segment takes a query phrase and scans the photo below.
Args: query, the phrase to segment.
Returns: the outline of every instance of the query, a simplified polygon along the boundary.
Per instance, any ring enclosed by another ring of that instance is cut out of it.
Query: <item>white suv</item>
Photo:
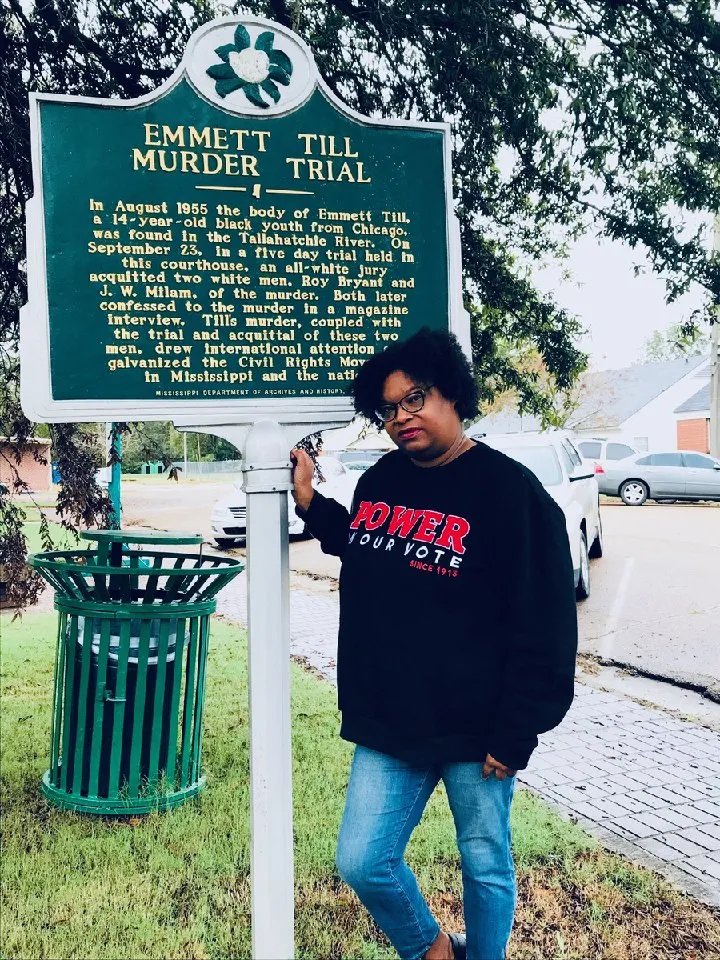
[[[614,462],[632,456],[639,455],[640,451],[627,442],[619,440],[605,440],[597,438],[576,440],[576,445],[583,457],[600,463],[605,467],[608,462]]]
[[[572,438],[565,431],[546,431],[548,432],[479,436],[475,438],[498,450],[532,470],[548,492],[564,511],[574,571],[577,600],[584,600],[590,595],[590,558],[600,558],[603,552],[602,522],[600,517],[598,484],[592,466],[583,460]]]
[[[639,456],[640,452],[628,442],[620,440],[605,440],[598,438],[588,438],[577,441],[577,447],[584,458],[594,462],[594,469],[598,483],[599,493],[609,495],[617,495],[617,485],[613,486],[609,479],[608,472],[618,465],[618,462],[629,457]]]
[[[242,487],[242,482],[237,482],[233,493],[216,502],[211,513],[212,535],[219,549],[226,549],[246,539],[246,495]],[[340,461],[324,454],[318,461],[323,475],[323,480],[313,479],[313,486],[326,496],[331,497],[350,509],[355,487],[361,475],[360,471],[351,471]],[[305,534],[305,523],[295,512],[293,498],[288,491],[288,526],[290,535],[300,536]]]

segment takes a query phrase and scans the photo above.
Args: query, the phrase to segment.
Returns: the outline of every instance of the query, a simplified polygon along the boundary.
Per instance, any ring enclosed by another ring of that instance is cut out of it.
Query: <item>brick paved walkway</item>
[[[577,683],[575,703],[559,728],[543,736],[527,770],[519,774],[520,781],[559,809],[562,815],[574,818],[607,847],[652,868],[701,899],[720,906],[720,735],[692,723],[678,720],[658,710],[644,707],[630,700]],[[338,594],[325,595],[295,589],[291,591],[291,651],[334,683],[338,611]],[[243,573],[220,594],[218,612],[239,622],[246,623],[246,581]]]

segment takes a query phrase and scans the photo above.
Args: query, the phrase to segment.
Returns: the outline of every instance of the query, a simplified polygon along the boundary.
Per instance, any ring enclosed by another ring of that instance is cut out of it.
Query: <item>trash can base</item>
[[[194,784],[166,795],[160,795],[152,797],[126,798],[109,799],[100,797],[90,798],[68,793],[50,783],[50,771],[46,771],[42,779],[42,792],[51,803],[61,809],[96,815],[119,816],[143,815],[158,811],[169,810],[198,795],[206,787],[206,779],[204,775]]]

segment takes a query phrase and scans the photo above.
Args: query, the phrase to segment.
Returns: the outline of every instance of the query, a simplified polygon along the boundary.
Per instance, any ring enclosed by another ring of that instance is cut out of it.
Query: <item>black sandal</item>
[[[466,939],[465,934],[452,933],[448,933],[453,953],[454,960],[466,960],[467,956]]]

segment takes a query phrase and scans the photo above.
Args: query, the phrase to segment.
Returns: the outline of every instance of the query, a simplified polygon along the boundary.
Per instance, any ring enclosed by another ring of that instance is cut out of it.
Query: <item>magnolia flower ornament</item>
[[[240,52],[232,51],[228,57],[229,64],[237,76],[246,82],[252,84],[262,83],[268,76],[270,65],[269,56],[263,51],[250,48]]]
[[[270,104],[261,96],[261,90],[276,103],[280,100],[281,94],[277,84],[288,86],[293,69],[290,58],[282,51],[274,49],[274,35],[272,31],[265,31],[259,34],[253,48],[247,28],[239,24],[234,33],[234,43],[218,47],[215,51],[223,62],[209,67],[206,73],[215,80],[216,93],[223,98],[237,90],[242,90],[249,101],[258,107],[267,108]]]

